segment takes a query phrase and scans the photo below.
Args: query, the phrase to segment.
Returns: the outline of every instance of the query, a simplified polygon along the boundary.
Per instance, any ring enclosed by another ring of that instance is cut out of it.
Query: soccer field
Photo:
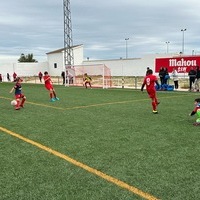
[[[200,97],[200,93],[178,92],[157,92],[160,103],[158,110],[159,114],[152,114],[151,102],[146,92],[128,89],[90,89],[59,86],[55,86],[56,92],[61,101],[49,102],[49,96],[43,85],[27,84],[22,84],[23,91],[27,98],[24,108],[18,111],[14,110],[10,104],[14,94],[8,94],[14,83],[1,83],[0,88],[0,108],[1,112],[0,121],[0,200],[25,200],[29,199],[40,200],[138,200],[146,199],[179,200],[195,200],[200,199],[200,169],[200,126],[193,126],[197,116],[189,116],[194,107],[194,99]]]

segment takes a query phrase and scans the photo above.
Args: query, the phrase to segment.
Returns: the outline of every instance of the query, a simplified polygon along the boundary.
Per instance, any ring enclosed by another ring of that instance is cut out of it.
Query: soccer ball
[[[13,106],[17,105],[17,101],[16,100],[12,100],[11,103],[12,107]]]

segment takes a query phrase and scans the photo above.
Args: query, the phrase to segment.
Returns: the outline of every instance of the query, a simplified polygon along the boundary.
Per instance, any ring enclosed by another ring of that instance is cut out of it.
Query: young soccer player
[[[200,125],[200,98],[198,98],[194,100],[195,107],[194,110],[188,115],[192,116],[196,114],[197,114],[197,118],[195,123],[194,121],[193,125],[197,126]]]
[[[56,95],[56,93],[53,86],[50,75],[49,75],[47,71],[44,72],[43,80],[44,78],[45,88],[49,91],[50,101],[53,102],[57,100],[59,100],[59,99]]]
[[[84,76],[84,84],[87,90],[87,85],[88,83],[91,89],[91,84],[92,78],[91,77],[86,74],[88,73],[85,73]]]
[[[15,90],[15,98],[17,102],[17,104],[15,106],[15,110],[19,110],[19,109],[24,107],[24,102],[25,104],[26,97],[22,92],[22,88],[21,83],[23,80],[19,77],[18,76],[15,80],[16,82],[15,86],[10,90],[10,93],[14,92],[12,91]]]
[[[156,76],[152,74],[154,73],[153,72],[150,68],[149,71],[148,69],[142,85],[141,90],[142,92],[143,90],[145,85],[146,85],[146,89],[148,94],[152,101],[152,105],[153,111],[154,114],[158,114],[157,107],[157,106],[159,103],[157,97],[155,86],[155,84],[159,87],[160,87]]]

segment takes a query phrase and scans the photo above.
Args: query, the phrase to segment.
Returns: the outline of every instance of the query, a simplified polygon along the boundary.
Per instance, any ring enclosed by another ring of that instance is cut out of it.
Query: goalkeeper
[[[193,125],[197,126],[200,125],[200,98],[198,98],[194,100],[195,107],[193,111],[190,113],[190,116],[192,116],[196,114],[197,114],[197,118],[195,123],[194,121]]]
[[[91,84],[92,78],[89,76],[88,75],[86,72],[84,75],[84,83],[86,90],[87,88],[88,83],[90,87],[91,89]]]

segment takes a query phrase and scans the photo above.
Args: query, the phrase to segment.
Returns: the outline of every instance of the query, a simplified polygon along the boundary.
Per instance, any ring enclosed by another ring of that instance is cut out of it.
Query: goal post
[[[90,76],[92,80],[91,85],[92,83],[92,87],[101,88],[110,88],[112,85],[111,76],[111,72],[109,68],[106,65],[102,64],[95,64],[91,65],[78,65],[70,66],[66,67],[66,72],[69,86],[71,85],[76,86],[84,86],[84,82],[83,81],[85,72],[86,73]],[[71,79],[71,83],[70,81]]]

